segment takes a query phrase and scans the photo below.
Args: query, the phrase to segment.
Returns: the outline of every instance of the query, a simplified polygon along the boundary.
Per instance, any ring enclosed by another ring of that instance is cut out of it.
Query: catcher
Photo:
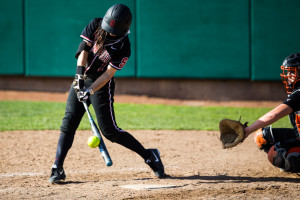
[[[286,172],[299,173],[300,171],[300,92],[300,52],[288,56],[284,61],[281,67],[283,71],[280,75],[287,91],[287,99],[281,104],[261,117],[259,119],[249,126],[240,122],[227,119],[221,120],[219,125],[221,134],[220,139],[223,144],[223,148],[230,148],[235,146],[241,142],[252,133],[254,133],[254,140],[258,148],[265,151],[268,155],[268,160],[275,166]],[[272,128],[271,124],[284,117],[288,115],[293,128]]]

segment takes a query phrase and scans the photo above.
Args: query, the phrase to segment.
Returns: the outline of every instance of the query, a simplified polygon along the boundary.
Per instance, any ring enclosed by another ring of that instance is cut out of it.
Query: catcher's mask
[[[287,93],[291,93],[294,89],[296,84],[300,79],[300,53],[296,53],[289,56],[284,60],[282,65],[281,68],[283,71],[280,75],[283,82],[287,91]]]
[[[114,5],[108,9],[103,19],[101,24],[101,28],[107,32],[116,35],[125,35],[128,31],[130,27],[132,20],[132,15],[130,9],[126,6],[122,4],[118,4]]]

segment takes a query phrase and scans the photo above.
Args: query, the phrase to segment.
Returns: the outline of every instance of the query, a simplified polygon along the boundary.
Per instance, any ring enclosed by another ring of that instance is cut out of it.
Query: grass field
[[[221,119],[226,118],[238,120],[242,116],[242,122],[246,122],[252,123],[262,115],[272,109],[269,108],[248,108],[226,107],[211,106],[207,107],[199,106],[181,106],[159,105],[130,104],[122,103],[115,103],[116,119],[120,128],[124,129],[141,130],[145,129],[154,130],[218,130],[218,124]],[[8,101],[2,101],[0,105],[0,131],[23,130],[58,130],[64,115],[65,103],[49,102]],[[274,124],[273,127],[291,127],[288,117],[285,117]],[[90,129],[90,126],[86,116],[84,116],[79,128],[83,130]],[[92,108],[90,110],[96,121],[95,113]]]

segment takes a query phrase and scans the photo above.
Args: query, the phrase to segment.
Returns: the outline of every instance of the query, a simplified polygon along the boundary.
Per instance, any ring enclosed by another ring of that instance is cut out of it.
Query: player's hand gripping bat
[[[90,113],[86,102],[84,100],[83,104],[88,116],[89,122],[90,122],[93,134],[100,139],[99,149],[104,160],[106,164],[106,166],[111,166],[113,164],[109,154],[106,147],[103,139],[102,138],[99,130]]]

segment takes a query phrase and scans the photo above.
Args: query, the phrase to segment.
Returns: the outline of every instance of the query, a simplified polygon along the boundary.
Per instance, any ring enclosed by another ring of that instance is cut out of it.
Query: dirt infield
[[[1,159],[0,170],[0,199],[128,199],[168,199],[172,200],[179,199],[300,199],[300,176],[296,174],[284,173],[270,164],[265,153],[257,149],[251,137],[247,138],[242,145],[230,150],[222,149],[218,137],[218,132],[212,131],[179,131],[161,130],[157,131],[143,130],[128,130],[131,134],[139,140],[147,148],[159,148],[168,178],[162,179],[155,178],[149,167],[145,164],[143,160],[134,153],[118,145],[105,140],[106,144],[114,163],[112,167],[106,167],[98,149],[89,148],[86,143],[87,138],[91,135],[91,131],[78,131],[71,149],[65,162],[65,170],[67,178],[62,184],[49,185],[48,180],[51,166],[54,160],[59,131],[22,131],[0,132]],[[9,99],[13,92],[9,92],[4,99]],[[203,105],[203,102],[195,102],[191,105]],[[161,99],[156,99],[157,103],[167,102]],[[244,101],[240,105],[248,106]],[[3,93],[0,93],[2,100],[4,100]],[[137,103],[143,101],[136,98]],[[53,100],[59,100],[58,95]],[[182,104],[188,103],[176,100]],[[261,106],[261,101],[256,104]],[[130,97],[132,101],[136,97]],[[217,105],[229,105],[223,103]],[[143,96],[144,100],[149,98]],[[26,99],[25,94],[22,99]]]

